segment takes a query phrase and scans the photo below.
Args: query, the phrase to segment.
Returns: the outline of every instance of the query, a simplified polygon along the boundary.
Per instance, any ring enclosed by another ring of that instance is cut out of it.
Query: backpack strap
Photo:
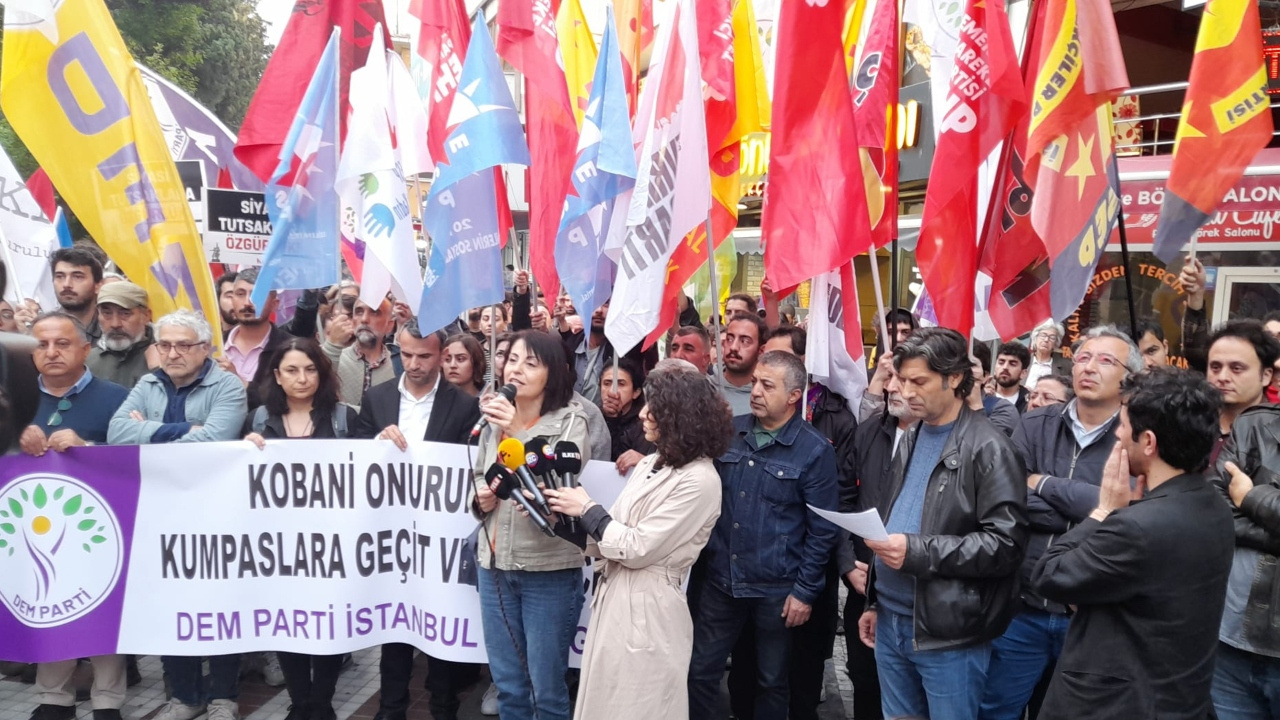
[[[349,437],[348,419],[345,404],[339,403],[335,406],[332,416],[332,423],[335,438],[341,439]]]

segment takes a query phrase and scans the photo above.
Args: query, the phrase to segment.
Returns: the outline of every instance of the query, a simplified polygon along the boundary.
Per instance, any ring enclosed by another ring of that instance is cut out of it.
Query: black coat
[[[1024,555],[1027,536],[1025,469],[1010,440],[980,412],[964,406],[929,477],[919,534],[907,534],[907,549],[901,572],[915,577],[914,608],[914,642],[920,651],[963,648],[991,640],[1002,635],[1018,608],[1018,571]],[[917,423],[901,438],[886,491],[876,507],[886,521],[903,485],[921,423]],[[875,604],[874,564],[869,579],[869,602]]]
[[[1048,549],[1032,575],[1036,592],[1059,603],[1077,605],[1039,720],[1067,720],[1151,718],[1196,720],[1213,717],[1210,693],[1219,626],[1234,549],[1232,513],[1210,483],[1200,474],[1184,474],[1166,481],[1126,508],[1118,510],[1102,522],[1087,518]]]
[[[894,439],[898,430],[898,420],[885,410],[857,425],[853,438],[853,484],[845,483],[842,477],[839,511],[844,512],[859,512],[875,508],[887,492],[891,476]],[[846,533],[838,550],[840,561],[839,573],[843,576],[853,569],[855,559],[867,563],[871,562],[873,554],[859,537]]]
[[[848,493],[851,486],[856,495],[856,453],[854,447],[854,438],[858,425],[856,417],[849,407],[847,400],[841,395],[821,385],[821,391],[811,409],[811,423],[816,430],[830,441],[836,454],[836,459],[842,498]]]
[[[310,439],[336,439],[336,434],[333,412],[345,412],[348,437],[356,437],[357,421],[357,413],[352,407],[339,402],[333,411],[322,411],[314,408],[310,414],[313,428]],[[263,439],[289,439],[282,417],[278,415],[268,415],[261,433]],[[246,436],[254,431],[255,412],[249,412],[242,429],[242,434]]]
[[[1118,415],[1109,421],[1099,438],[1082,450],[1078,447],[1067,405],[1054,404],[1028,413],[1013,435],[1013,442],[1029,474],[1049,475],[1041,483],[1039,493],[1028,490],[1027,510],[1030,527],[1026,558],[1022,567],[1022,597],[1024,602],[1035,608],[1061,613],[1068,612],[1064,605],[1051,602],[1037,595],[1030,583],[1032,573],[1047,548],[1073,525],[1084,520],[1097,504],[1103,468],[1116,442],[1115,427],[1119,423]]]
[[[423,441],[467,444],[471,430],[480,418],[478,400],[463,393],[447,382],[442,375],[437,378],[436,394]],[[359,438],[374,438],[386,427],[399,424],[400,395],[398,379],[392,379],[371,387],[363,397],[354,435]]]
[[[653,443],[645,439],[643,425],[639,417],[639,412],[643,405],[643,399],[638,399],[632,406],[626,414],[616,417],[605,417],[605,421],[609,429],[611,438],[611,461],[615,461],[624,453],[629,450],[635,450],[646,456],[656,451],[656,447]]]

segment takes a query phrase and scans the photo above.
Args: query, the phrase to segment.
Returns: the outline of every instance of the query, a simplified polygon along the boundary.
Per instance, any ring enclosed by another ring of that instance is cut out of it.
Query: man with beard
[[[1028,390],[1023,384],[1026,378],[1031,359],[1029,350],[1020,342],[1005,342],[998,348],[994,372],[996,387],[994,397],[1012,404],[1020,414],[1026,412]]]
[[[251,408],[260,404],[257,389],[268,373],[269,359],[277,348],[292,338],[288,332],[275,326],[270,319],[277,306],[277,297],[275,291],[270,292],[261,309],[255,307],[251,300],[251,295],[260,270],[255,267],[238,272],[233,288],[233,315],[238,323],[227,336],[223,357],[216,361],[225,370],[238,376],[248,386],[248,400]]]
[[[235,285],[237,273],[233,271],[225,273],[216,279],[216,284],[222,328],[222,332],[224,340],[229,332],[239,323],[234,312]]]
[[[141,377],[159,365],[159,357],[149,350],[154,340],[150,324],[151,316],[146,292],[142,287],[126,280],[103,285],[98,297],[98,312],[103,335],[93,349],[87,361],[88,366],[95,376],[131,389]]]
[[[886,494],[891,476],[893,456],[902,437],[916,419],[899,391],[888,392],[887,403],[879,414],[859,424],[854,435],[854,483],[841,483],[840,512],[857,512],[874,509]],[[854,688],[853,716],[859,720],[876,720],[882,717],[880,689],[874,650],[861,642],[852,639],[847,645],[846,671]],[[847,533],[838,547],[839,572],[853,591],[847,594],[844,615],[851,631],[852,619],[860,616],[866,604],[867,572],[874,555],[860,537]],[[895,376],[891,352],[882,356],[878,371],[885,376],[885,385]]]
[[[768,330],[763,320],[753,313],[739,313],[731,316],[725,330],[722,349],[724,372],[723,377],[715,379],[718,388],[735,417],[751,413],[752,378],[762,346],[768,341]]]
[[[61,309],[76,319],[84,329],[91,343],[96,343],[102,334],[97,311],[97,297],[103,283],[103,266],[95,254],[85,247],[75,246],[58,250],[49,258],[54,287]]]
[[[1235,320],[1220,326],[1208,340],[1207,377],[1211,385],[1222,394],[1223,405],[1219,420],[1220,433],[1214,444],[1210,457],[1210,466],[1216,466],[1219,453],[1232,431],[1232,426],[1245,410],[1266,403],[1265,390],[1271,381],[1277,359],[1280,355],[1280,344],[1265,332],[1263,325],[1255,320]]]
[[[353,342],[348,338],[327,337],[322,346],[326,354],[335,365],[339,380],[339,398],[359,411],[362,396],[373,386],[400,377],[402,370],[399,348],[384,341],[392,331],[395,323],[391,299],[385,299],[376,309],[359,299],[355,302],[350,323]]]

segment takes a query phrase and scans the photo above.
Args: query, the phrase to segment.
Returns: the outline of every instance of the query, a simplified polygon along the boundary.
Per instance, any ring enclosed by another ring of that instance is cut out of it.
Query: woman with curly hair
[[[646,437],[658,450],[640,461],[619,498],[607,512],[581,488],[545,491],[552,511],[579,519],[588,536],[587,554],[600,559],[595,568],[600,581],[592,604],[592,621],[586,637],[575,719],[608,717],[612,720],[688,717],[687,676],[693,641],[692,621],[682,586],[688,571],[707,542],[721,509],[721,481],[712,460],[726,452],[733,425],[728,406],[705,376],[684,360],[666,360],[656,366],[645,385],[646,403],[641,415]]]

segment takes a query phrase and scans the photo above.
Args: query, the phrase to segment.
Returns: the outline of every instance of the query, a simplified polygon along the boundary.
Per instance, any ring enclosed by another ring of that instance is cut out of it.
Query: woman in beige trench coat
[[[575,720],[683,720],[688,717],[687,676],[693,641],[692,622],[682,586],[689,569],[705,545],[721,508],[721,483],[712,461],[726,450],[732,428],[729,407],[702,374],[683,360],[661,362],[645,384],[646,405],[641,414],[646,436],[658,449],[638,464],[619,498],[607,513],[580,488],[546,491],[552,511],[579,518],[589,537],[588,554],[601,559],[595,565],[598,579],[584,651]]]

